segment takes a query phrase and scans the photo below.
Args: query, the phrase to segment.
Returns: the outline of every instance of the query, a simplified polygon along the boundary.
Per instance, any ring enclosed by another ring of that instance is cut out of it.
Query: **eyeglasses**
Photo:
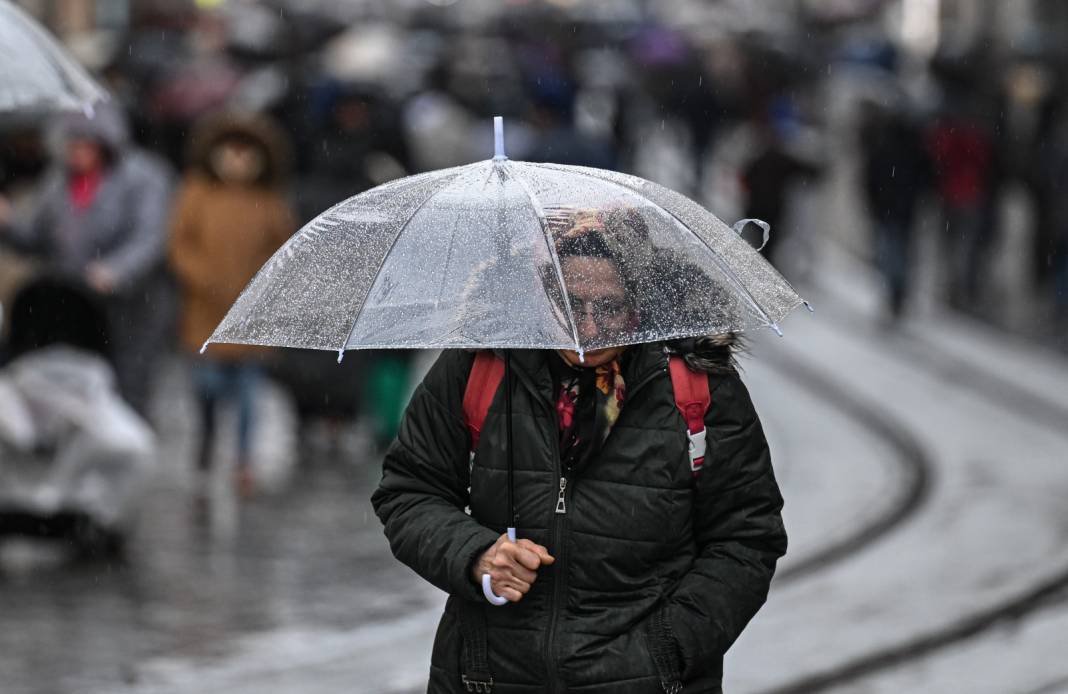
[[[608,327],[612,323],[619,320],[625,316],[629,310],[629,305],[625,300],[611,297],[588,301],[575,297],[570,297],[570,305],[572,314],[576,322],[580,321],[582,317],[588,315],[593,322],[599,327]]]

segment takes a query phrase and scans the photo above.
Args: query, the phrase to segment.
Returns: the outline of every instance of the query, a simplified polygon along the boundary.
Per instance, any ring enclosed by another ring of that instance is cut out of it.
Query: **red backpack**
[[[703,465],[706,447],[704,418],[711,404],[711,399],[707,375],[690,369],[682,357],[673,354],[669,359],[669,368],[676,404],[687,426],[692,473],[696,476]],[[491,351],[479,351],[476,356],[466,386],[463,402],[464,418],[471,436],[471,450],[476,450],[485,418],[504,374],[504,362]]]

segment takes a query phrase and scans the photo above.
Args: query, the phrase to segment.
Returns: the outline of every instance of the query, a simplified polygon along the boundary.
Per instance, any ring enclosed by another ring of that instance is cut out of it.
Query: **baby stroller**
[[[88,289],[62,279],[44,278],[31,281],[16,294],[10,310],[10,334],[0,360],[0,535],[24,535],[68,540],[83,555],[114,556],[120,554],[143,483],[154,462],[155,440],[150,428],[119,396],[109,355],[105,312]]]

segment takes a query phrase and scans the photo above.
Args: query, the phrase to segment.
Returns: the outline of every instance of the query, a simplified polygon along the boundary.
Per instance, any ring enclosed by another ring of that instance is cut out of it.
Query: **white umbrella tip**
[[[207,348],[210,341],[211,340],[206,340],[203,344],[199,351],[200,355],[205,353]]]
[[[494,125],[494,137],[495,149],[494,160],[502,160],[507,159],[504,149],[503,124],[503,117],[499,116],[495,116],[493,119]]]
[[[773,322],[768,326],[780,337],[784,337],[784,333],[778,325],[777,323]]]
[[[337,363],[340,364],[342,363],[344,356],[344,350],[343,348],[338,350]]]

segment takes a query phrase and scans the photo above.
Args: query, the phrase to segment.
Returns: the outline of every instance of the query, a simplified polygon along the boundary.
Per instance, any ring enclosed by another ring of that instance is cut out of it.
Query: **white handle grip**
[[[506,598],[498,596],[492,592],[491,579],[490,574],[486,573],[482,575],[482,586],[483,594],[490,603],[496,606],[501,606],[509,602]],[[506,529],[510,543],[516,543],[516,530],[513,526]]]
[[[506,598],[495,595],[492,590],[491,583],[491,578],[489,574],[482,574],[482,589],[485,597],[490,603],[496,606],[501,606],[509,602]]]

